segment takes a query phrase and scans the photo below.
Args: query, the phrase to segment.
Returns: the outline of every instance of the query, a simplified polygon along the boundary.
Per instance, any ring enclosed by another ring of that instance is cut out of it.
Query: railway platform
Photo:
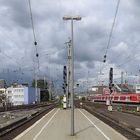
[[[85,110],[83,109],[75,109],[75,135],[73,136],[70,135],[70,126],[71,122],[70,121],[71,112],[68,108],[68,110],[64,110],[57,108],[54,109],[44,116],[34,124],[19,135],[13,140],[17,140],[63,140],[119,140],[126,140],[126,138],[116,131],[106,124],[101,121]]]

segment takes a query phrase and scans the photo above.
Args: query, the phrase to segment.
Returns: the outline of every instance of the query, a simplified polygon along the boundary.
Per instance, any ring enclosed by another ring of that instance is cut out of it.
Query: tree
[[[47,82],[43,82],[45,81],[43,79],[39,79],[38,81],[37,79],[37,87],[41,89],[47,89]],[[32,87],[35,87],[35,78],[32,82]]]
[[[47,89],[43,90],[41,90],[40,95],[40,101],[43,102],[50,100],[49,99],[49,93]]]

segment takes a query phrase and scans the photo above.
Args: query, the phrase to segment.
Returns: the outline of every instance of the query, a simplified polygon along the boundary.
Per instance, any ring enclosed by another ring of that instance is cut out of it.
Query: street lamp
[[[81,20],[81,17],[79,16],[65,16],[64,15],[63,20]]]
[[[73,21],[75,20],[79,21],[77,20],[81,20],[81,17],[79,16],[65,16],[64,15],[63,20],[71,20],[71,45],[70,49],[71,53],[69,54],[71,54],[70,59],[70,80],[71,84],[70,86],[71,100],[71,134],[73,137],[74,133],[74,50],[73,35]]]

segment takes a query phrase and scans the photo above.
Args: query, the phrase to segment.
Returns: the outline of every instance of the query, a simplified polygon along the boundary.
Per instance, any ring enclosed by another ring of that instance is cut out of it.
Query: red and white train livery
[[[104,102],[108,100],[115,102],[123,102],[136,103],[140,103],[140,95],[135,93],[131,93],[127,94],[116,94],[106,95],[102,95],[100,94],[99,96],[99,94],[91,96],[88,96],[88,100],[94,102],[100,101]]]

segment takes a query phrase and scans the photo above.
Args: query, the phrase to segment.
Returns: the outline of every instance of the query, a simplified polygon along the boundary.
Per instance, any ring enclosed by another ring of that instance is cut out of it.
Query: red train
[[[103,93],[101,94],[94,94],[90,96],[89,95],[87,99],[90,101],[95,102],[107,102],[105,101],[110,100],[112,102],[117,103],[121,103],[136,104],[140,104],[140,85],[136,85],[135,91],[134,89],[132,90],[133,89],[123,92],[122,93],[120,87],[119,90],[120,90],[117,94],[117,90],[114,88],[113,92],[111,95],[110,92],[109,88],[107,88],[107,87],[103,89]]]
[[[122,94],[118,93],[119,94],[104,95],[106,94],[102,95],[104,94],[97,94],[90,96],[88,96],[88,100],[94,102],[107,102],[105,101],[109,100],[113,102],[119,102],[124,103],[122,102],[127,103],[140,103],[140,95],[135,93]]]

